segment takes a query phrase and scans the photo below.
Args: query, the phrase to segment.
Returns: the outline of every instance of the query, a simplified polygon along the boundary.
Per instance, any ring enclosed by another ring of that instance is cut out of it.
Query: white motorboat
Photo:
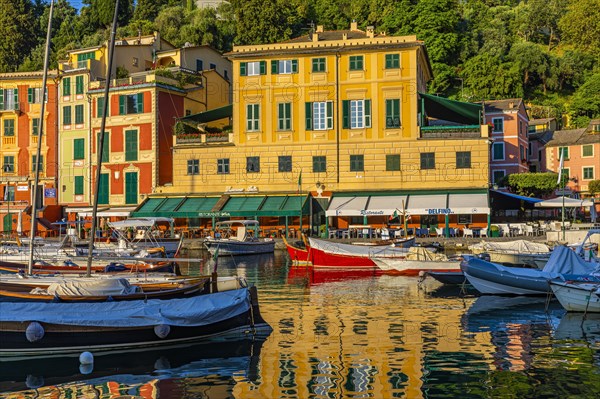
[[[555,296],[561,304],[567,311],[582,312],[591,312],[596,313],[600,312],[600,282],[581,282],[553,280],[549,282]]]
[[[490,255],[490,261],[496,263],[507,265],[525,265],[543,268],[550,255],[550,249],[546,244],[542,243],[533,242],[525,240],[517,240],[506,242],[489,242],[485,241],[469,246],[469,250],[475,254],[481,254],[486,253]]]
[[[260,226],[258,220],[231,220],[229,221],[223,221],[215,223],[215,236],[205,238],[204,245],[212,255],[217,254],[217,256],[234,255],[246,255],[253,254],[270,253],[274,252],[275,242],[272,238],[258,238]]]

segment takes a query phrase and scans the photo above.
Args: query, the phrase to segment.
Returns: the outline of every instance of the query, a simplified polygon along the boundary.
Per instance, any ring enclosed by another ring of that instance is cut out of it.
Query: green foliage
[[[508,188],[512,192],[519,195],[534,197],[548,197],[558,187],[557,182],[558,175],[555,173],[519,173],[517,174],[511,174],[504,177],[500,184]],[[560,187],[568,181],[568,176],[563,176]]]
[[[559,26],[566,41],[575,47],[584,51],[597,54],[600,52],[600,0],[572,0],[568,6],[567,11],[562,17],[559,22]]]
[[[596,73],[589,78],[573,95],[570,105],[570,113],[573,118],[584,117],[588,119],[591,118],[596,118],[600,117],[600,73]]]
[[[3,38],[0,41],[0,72],[11,72],[16,71],[25,58],[38,43],[38,37],[44,36],[38,29],[35,6],[31,0],[0,0],[0,36]]]
[[[592,180],[588,185],[588,190],[591,195],[596,195],[594,194],[600,193],[600,180]]]

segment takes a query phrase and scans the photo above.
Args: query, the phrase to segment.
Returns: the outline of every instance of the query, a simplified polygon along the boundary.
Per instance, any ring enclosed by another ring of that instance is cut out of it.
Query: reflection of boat
[[[575,340],[592,340],[597,342],[600,341],[600,313],[588,314],[567,312],[561,319],[560,322],[554,332],[554,339]]]
[[[450,259],[443,254],[433,252],[424,247],[411,247],[404,257],[386,258],[388,257],[373,257],[372,259],[379,268],[386,273],[405,275],[418,275],[423,272],[433,271],[456,272],[460,272],[460,260]]]
[[[465,277],[463,272],[461,270],[457,271],[429,271],[425,274],[444,284],[451,285],[461,285],[468,282]]]
[[[598,280],[595,282],[579,282],[551,280],[549,283],[554,294],[564,308],[569,311],[580,312],[591,312],[596,313],[600,312],[600,283]]]
[[[516,265],[526,265],[536,267],[539,265],[541,260],[548,260],[550,254],[550,250],[548,246],[542,243],[538,243],[524,240],[516,240],[508,242],[489,242],[483,241],[479,243],[469,246],[472,253],[477,254],[488,253],[490,257],[491,262],[503,264]]]
[[[148,349],[133,351],[120,351],[95,355],[93,365],[80,365],[76,356],[65,356],[60,354],[48,361],[41,362],[37,359],[25,359],[0,362],[0,373],[2,377],[0,384],[0,391],[6,392],[50,386],[76,381],[78,385],[100,385],[107,381],[119,382],[123,386],[167,379],[188,378],[211,375],[231,377],[235,374],[254,382],[258,373],[257,367],[262,346],[269,333],[255,335],[251,338],[245,335],[236,335],[190,344],[168,346],[155,349]]]
[[[2,344],[0,356],[45,356],[58,353],[78,353],[89,350],[95,353],[103,351],[155,346],[197,341],[204,338],[236,331],[271,329],[262,318],[259,311],[256,287],[250,287],[183,298],[163,300],[159,299],[118,302],[74,303],[3,302],[0,314],[0,340]]]
[[[172,273],[176,271],[176,263],[168,261],[163,261],[150,263],[142,261],[135,261],[135,259],[123,259],[124,262],[105,260],[103,264],[99,265],[97,260],[96,265],[91,265],[91,272],[95,273],[102,272],[127,272],[131,273],[140,272],[155,272]],[[87,270],[87,266],[80,266],[70,261],[67,261],[60,265],[36,262],[32,267],[32,273],[37,274],[70,273],[85,273]],[[28,264],[8,262],[0,262],[0,272],[13,273],[18,273],[28,269]]]
[[[479,291],[484,294],[540,295],[549,293],[549,289],[548,280],[570,276],[569,278],[584,278],[594,271],[595,265],[582,259],[574,252],[564,246],[558,246],[553,251],[551,256],[543,270],[514,267],[508,267],[474,258],[469,258],[462,262],[461,268],[470,283]]]
[[[365,279],[380,275],[381,271],[377,269],[350,269],[350,270],[343,268],[311,268],[291,266],[288,272],[288,280],[305,279],[311,284],[317,284],[333,282],[356,279]]]
[[[274,251],[275,241],[270,238],[258,238],[259,226],[259,222],[255,220],[229,220],[215,223],[215,237],[209,237],[205,239],[204,244],[210,253],[214,254],[218,251],[218,256],[233,255],[244,255],[253,254],[270,253]]]

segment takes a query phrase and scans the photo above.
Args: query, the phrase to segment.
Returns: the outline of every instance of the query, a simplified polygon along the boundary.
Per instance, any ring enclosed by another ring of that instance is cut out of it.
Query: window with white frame
[[[593,157],[594,155],[594,149],[592,144],[588,144],[590,145],[582,145],[582,157]]]
[[[260,110],[260,104],[247,104],[247,122],[246,127],[247,125],[246,131],[258,131],[260,124],[260,116],[259,118]]]
[[[365,116],[364,109],[364,100],[351,100],[350,103],[350,128],[352,129],[361,128],[365,128],[364,117]]]
[[[256,76],[260,75],[260,61],[257,61],[253,62],[249,62],[245,65],[247,65],[247,76]]]
[[[229,174],[230,172],[230,159],[228,158],[224,158],[220,159],[217,159],[217,173],[220,174]]]
[[[502,133],[503,131],[503,118],[492,118],[493,130],[493,132],[498,133]]]
[[[313,130],[326,130],[327,122],[327,117],[326,102],[313,102]]]
[[[493,143],[492,150],[492,160],[504,160],[505,158],[505,147],[504,142],[495,142],[497,143]]]
[[[187,160],[187,174],[190,175],[198,175],[199,173],[199,159],[189,159],[191,160]]]
[[[278,63],[278,73],[281,74],[290,74],[293,72],[292,69],[292,60],[279,60]]]
[[[583,167],[583,179],[586,180],[594,180],[594,167]]]

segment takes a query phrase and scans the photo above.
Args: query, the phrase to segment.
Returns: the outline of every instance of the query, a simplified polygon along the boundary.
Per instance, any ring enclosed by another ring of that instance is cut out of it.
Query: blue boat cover
[[[250,308],[250,296],[247,288],[177,299],[163,299],[99,302],[90,303],[0,302],[0,322],[30,322],[34,321],[62,325],[102,327],[141,327],[161,325],[180,326],[184,327],[203,326],[232,318],[245,312]]]

